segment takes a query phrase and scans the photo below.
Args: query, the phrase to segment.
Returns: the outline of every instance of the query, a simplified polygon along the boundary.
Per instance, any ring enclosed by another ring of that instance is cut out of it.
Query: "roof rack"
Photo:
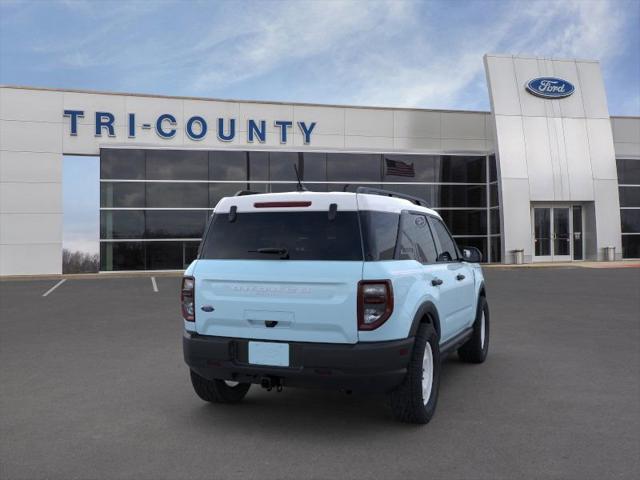
[[[263,192],[257,192],[249,190],[239,190],[233,195],[236,196],[244,196],[257,194],[261,193],[265,193]]]
[[[370,194],[398,198],[407,200],[417,205],[427,208],[430,208],[426,201],[418,197],[413,196],[397,192],[381,189],[362,186],[358,186],[355,193],[364,194]]]

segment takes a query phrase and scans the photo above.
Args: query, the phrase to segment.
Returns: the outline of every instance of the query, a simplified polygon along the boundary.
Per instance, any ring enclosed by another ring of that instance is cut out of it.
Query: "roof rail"
[[[265,193],[263,192],[257,192],[249,190],[239,190],[233,195],[236,196],[244,196],[257,194],[261,193]]]
[[[355,193],[364,194],[370,194],[391,197],[399,198],[407,200],[417,205],[427,208],[430,208],[426,201],[418,197],[413,196],[397,192],[381,189],[362,186],[358,186]]]

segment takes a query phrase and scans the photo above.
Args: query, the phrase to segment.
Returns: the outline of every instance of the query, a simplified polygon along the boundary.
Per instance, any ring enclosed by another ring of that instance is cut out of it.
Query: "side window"
[[[421,263],[430,263],[436,261],[436,248],[425,216],[408,212],[403,212],[401,219],[401,226],[399,238],[399,244],[398,259],[402,260],[413,259]]]
[[[458,259],[457,249],[454,241],[441,220],[433,217],[429,217],[429,223],[437,242],[438,252],[437,261],[442,262],[453,261]]]

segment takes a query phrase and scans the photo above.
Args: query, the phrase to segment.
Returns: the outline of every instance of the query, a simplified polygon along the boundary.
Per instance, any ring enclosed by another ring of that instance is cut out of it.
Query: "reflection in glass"
[[[303,154],[303,179],[306,181],[323,182],[327,180],[326,154],[324,153],[305,152]],[[271,178],[276,180],[278,178]]]
[[[208,155],[206,151],[184,151],[162,150],[146,150],[146,178],[160,180],[208,180],[209,175],[208,168]]]
[[[159,183],[151,182],[146,184],[146,206],[153,208],[165,207],[170,208],[207,208],[209,204],[208,199],[208,183]]]
[[[640,258],[640,235],[622,235],[622,254],[623,258]]]
[[[619,187],[620,207],[640,207],[640,186],[632,186],[630,187]]]
[[[439,210],[438,212],[441,216],[451,231],[453,235],[483,235],[487,234],[487,210]]]
[[[146,268],[144,254],[144,244],[141,242],[100,242],[100,270],[104,271],[123,270],[143,270]]]
[[[209,154],[209,180],[246,181],[248,177],[249,162],[248,157],[248,152],[236,151],[211,151]]]
[[[618,184],[640,185],[640,159],[616,159],[617,166],[618,180]]]
[[[146,213],[146,227],[145,238],[201,238],[208,216],[208,212],[204,210],[200,211],[147,210]]]
[[[640,209],[636,209],[632,210],[620,210],[621,217],[622,231],[624,233],[640,233]]]
[[[143,208],[145,205],[145,184],[140,182],[122,183],[100,182],[100,206],[104,208]]]
[[[269,155],[269,178],[272,180],[277,180],[284,181],[289,180],[294,181],[297,179],[294,166],[298,168],[303,179],[304,177],[304,172],[302,162],[301,160],[302,154],[287,152],[271,152]]]
[[[332,153],[327,153],[327,177],[329,181],[370,181],[379,182],[381,179],[381,155],[375,154]]]
[[[145,230],[145,220],[144,211],[118,210],[111,211],[109,210],[102,210],[100,213],[100,239],[116,239],[120,238],[133,239],[143,238]]]
[[[133,149],[100,149],[100,179],[145,179],[145,151]]]

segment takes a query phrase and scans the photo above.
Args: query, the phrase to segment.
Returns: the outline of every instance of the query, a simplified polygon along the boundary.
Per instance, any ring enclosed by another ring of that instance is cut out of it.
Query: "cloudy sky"
[[[119,1],[0,1],[0,83],[8,84],[243,99],[483,110],[489,109],[482,59],[484,53],[522,53],[556,57],[600,58],[612,115],[640,115],[640,0],[470,1],[254,1]]]

